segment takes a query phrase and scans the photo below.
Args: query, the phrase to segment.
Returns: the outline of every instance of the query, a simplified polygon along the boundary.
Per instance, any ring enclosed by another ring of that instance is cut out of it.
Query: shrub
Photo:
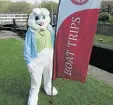
[[[107,12],[102,12],[104,13],[101,13],[99,17],[99,21],[106,23],[106,22],[110,22],[111,23],[112,22],[112,18],[111,14]]]

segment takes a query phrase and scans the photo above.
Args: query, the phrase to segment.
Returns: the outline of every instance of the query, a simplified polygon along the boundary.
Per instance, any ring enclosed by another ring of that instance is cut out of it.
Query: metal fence
[[[13,24],[14,21],[12,20],[15,19],[16,24],[21,24],[22,27],[22,23],[25,27],[26,26],[28,17],[28,14],[0,14],[0,25],[9,24]],[[97,29],[96,33],[99,34],[107,35],[112,36],[113,36],[113,24],[97,24]],[[53,20],[52,24],[54,22],[55,26],[56,24]]]
[[[113,36],[113,24],[97,24],[97,29],[96,33],[99,34],[106,35]]]
[[[9,24],[13,24],[13,19],[15,19],[16,23],[20,24],[19,23],[23,24],[21,23],[26,24],[28,16],[28,14],[0,14],[0,25]]]

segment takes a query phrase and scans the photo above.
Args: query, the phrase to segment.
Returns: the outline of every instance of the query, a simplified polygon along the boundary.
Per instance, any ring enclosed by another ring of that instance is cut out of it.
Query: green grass
[[[94,41],[96,42],[100,42],[100,39],[104,40],[102,42],[102,43],[110,45],[113,45],[113,36],[102,35],[96,34],[98,35],[95,35]]]
[[[27,70],[25,62],[23,58],[23,41],[18,41],[14,39],[7,39],[3,40],[0,40],[0,105],[28,105],[26,104],[27,102],[28,94],[30,86],[30,81],[29,74]],[[51,99],[51,97],[44,94],[42,86],[39,96],[39,104],[37,105],[113,105],[113,88],[101,81],[99,81],[92,77],[88,77],[86,83],[87,84],[81,84],[83,83],[76,82],[69,80],[57,79],[54,83],[59,92],[59,94],[53,98],[54,102],[55,103],[51,104],[49,102]]]

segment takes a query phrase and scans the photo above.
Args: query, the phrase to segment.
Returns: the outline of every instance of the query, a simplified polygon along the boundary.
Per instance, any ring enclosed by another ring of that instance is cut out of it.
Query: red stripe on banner
[[[60,78],[64,78],[79,81],[84,83],[86,80],[87,73],[88,67],[89,62],[92,48],[94,36],[96,30],[96,26],[98,18],[99,13],[99,9],[88,9],[90,10],[85,10],[74,13],[65,19],[58,30],[56,40],[54,58],[54,66],[53,79]]]

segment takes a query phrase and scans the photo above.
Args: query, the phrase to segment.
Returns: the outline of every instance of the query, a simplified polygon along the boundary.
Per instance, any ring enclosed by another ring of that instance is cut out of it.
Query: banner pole
[[[52,98],[51,96],[50,104],[54,103],[53,94],[53,88],[54,82],[53,78],[54,72],[54,57],[55,49],[56,37],[57,25],[58,15],[60,2],[62,0],[59,0],[59,1],[57,9],[56,19],[55,30],[54,28],[55,32],[55,38],[54,42],[53,55],[53,64],[52,77],[52,83],[51,90],[51,94]],[[52,6],[52,18],[53,18],[53,4]],[[52,0],[51,0],[51,2],[52,4]],[[52,20],[53,20],[53,19],[52,19]]]
[[[54,85],[53,77],[54,69],[53,71],[54,65],[54,60],[52,57],[53,61],[52,70],[52,74],[51,87],[51,98],[50,103],[51,105],[54,101],[53,100],[53,83]],[[52,0],[51,1],[51,12],[52,24],[53,26],[53,4]],[[54,49],[53,51],[53,56],[54,58]]]

